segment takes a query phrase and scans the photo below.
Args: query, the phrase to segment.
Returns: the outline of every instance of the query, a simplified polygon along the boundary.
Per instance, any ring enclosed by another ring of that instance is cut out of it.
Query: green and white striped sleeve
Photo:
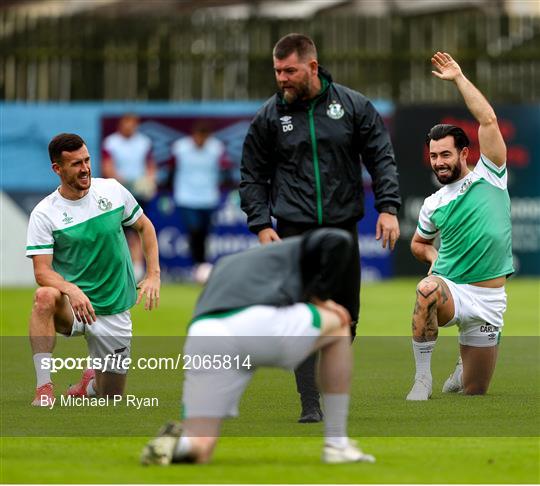
[[[481,154],[480,158],[475,167],[474,172],[484,179],[492,185],[502,190],[507,189],[507,177],[508,179],[506,163],[499,167],[483,154]]]
[[[421,208],[420,212],[417,226],[416,231],[418,235],[425,239],[430,240],[437,236],[438,230],[434,224],[431,219],[432,213],[433,215],[433,210],[430,206],[429,202],[430,198],[427,198]]]
[[[35,255],[49,254],[53,254],[54,250],[54,238],[53,238],[51,222],[43,212],[39,210],[34,210],[31,214],[27,233],[26,256],[31,257]]]

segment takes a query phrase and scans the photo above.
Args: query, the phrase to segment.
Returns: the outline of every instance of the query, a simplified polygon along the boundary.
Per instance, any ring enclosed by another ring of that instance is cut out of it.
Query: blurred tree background
[[[429,59],[435,50],[446,50],[457,58],[472,80],[480,86],[492,102],[528,103],[540,100],[540,3],[535,0],[498,1],[424,0],[373,0],[341,1],[329,0],[256,2],[168,0],[129,2],[123,0],[65,1],[5,1],[0,8],[0,97],[5,101],[148,100],[194,101],[205,100],[255,100],[267,98],[275,89],[270,50],[279,38],[289,32],[302,32],[313,37],[319,50],[319,62],[330,70],[335,80],[360,91],[370,97],[408,104],[458,100],[457,90],[431,78]]]

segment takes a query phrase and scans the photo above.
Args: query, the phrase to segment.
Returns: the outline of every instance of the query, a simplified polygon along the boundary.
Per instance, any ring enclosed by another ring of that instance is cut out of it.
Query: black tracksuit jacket
[[[287,104],[278,93],[270,98],[258,112],[252,122],[244,142],[241,169],[240,195],[242,208],[247,215],[249,228],[254,233],[271,226],[271,216],[292,223],[311,224],[319,226],[336,225],[360,220],[364,214],[361,160],[371,175],[377,211],[389,206],[399,209],[401,202],[399,191],[397,169],[389,136],[380,116],[368,99],[358,92],[333,82],[328,72],[319,66],[319,74],[322,84],[322,91],[315,99]]]

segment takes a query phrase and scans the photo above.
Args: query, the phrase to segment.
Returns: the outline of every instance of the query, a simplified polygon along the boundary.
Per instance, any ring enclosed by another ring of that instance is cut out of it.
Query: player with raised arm
[[[495,366],[506,304],[505,281],[513,271],[511,233],[510,200],[507,189],[506,148],[494,110],[478,89],[466,78],[457,62],[447,53],[437,52],[431,59],[434,69],[433,74],[440,79],[454,83],[461,94],[469,111],[479,123],[478,135],[481,155],[473,172],[467,166],[469,140],[461,128],[451,125],[436,125],[429,131],[426,142],[433,172],[443,187],[425,200],[420,212],[418,226],[411,243],[411,251],[416,258],[430,265],[428,276],[417,285],[417,296],[412,321],[413,347],[416,369],[414,385],[407,396],[407,400],[427,400],[432,392],[431,358],[440,327],[457,325],[459,329],[460,358],[454,371],[443,386],[443,392],[461,392],[465,394],[486,394]],[[436,250],[434,243],[436,235],[440,235],[440,248]]]
[[[36,291],[29,326],[30,339],[37,380],[33,406],[49,406],[55,402],[49,362],[55,345],[56,333],[66,336],[85,335],[91,358],[105,361],[107,356],[115,355],[116,361],[129,356],[132,331],[130,308],[144,297],[146,309],[152,310],[159,302],[160,278],[157,238],[152,224],[129,191],[114,179],[92,178],[90,156],[84,141],[79,135],[62,133],[53,138],[48,147],[53,171],[60,177],[60,186],[37,205],[31,213],[28,231],[26,255],[33,260],[34,274],[39,287]],[[67,390],[69,395],[123,395],[127,371],[121,367],[116,369],[85,370],[81,382]],[[147,268],[145,278],[136,286],[131,259],[122,226],[130,226],[138,233],[142,242]]]

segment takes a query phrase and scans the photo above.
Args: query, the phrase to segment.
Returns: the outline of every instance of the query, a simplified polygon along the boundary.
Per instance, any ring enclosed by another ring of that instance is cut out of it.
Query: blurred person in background
[[[376,239],[382,239],[382,247],[393,249],[399,235],[397,213],[401,204],[396,163],[389,135],[380,116],[370,101],[360,93],[334,82],[330,74],[318,64],[316,46],[309,37],[299,34],[288,34],[277,42],[273,51],[274,72],[279,91],[266,102],[253,119],[245,140],[241,165],[240,195],[242,208],[247,215],[249,229],[265,244],[321,227],[337,227],[349,232],[355,243],[354,260],[343,277],[347,283],[335,300],[349,311],[352,318],[352,333],[354,337],[360,309],[360,263],[357,224],[364,214],[364,200],[361,162],[365,165],[372,179],[376,210],[380,213],[376,226]],[[302,405],[300,423],[319,422],[322,418],[315,378],[316,356],[312,355],[294,371]],[[272,228],[271,215],[277,219],[277,229]]]
[[[128,189],[135,197],[143,209],[146,203],[152,199],[156,190],[156,166],[152,156],[152,146],[151,139],[138,131],[139,119],[137,115],[129,113],[122,116],[117,127],[117,131],[105,138],[102,145],[102,164],[101,168],[102,176],[106,178],[114,178]],[[134,267],[135,277],[138,281],[144,274],[144,262],[143,253],[139,239],[134,231],[127,229],[126,234]]]
[[[203,120],[199,120],[194,123],[191,135],[178,139],[171,147],[174,162],[173,193],[174,200],[179,210],[183,225],[188,234],[190,251],[193,264],[193,278],[200,283],[204,283],[208,277],[211,269],[211,264],[207,262],[206,249],[206,241],[211,228],[212,218],[220,203],[220,183],[223,170],[229,166],[224,144],[212,134],[212,128],[209,122]]]

